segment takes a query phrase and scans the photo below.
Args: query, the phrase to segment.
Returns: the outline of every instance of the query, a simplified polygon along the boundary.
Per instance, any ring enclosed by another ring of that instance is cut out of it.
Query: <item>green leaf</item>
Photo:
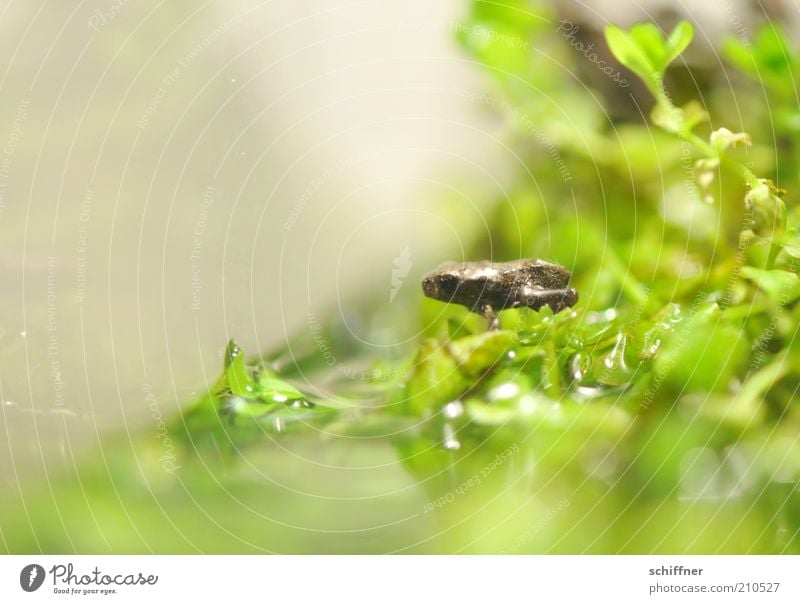
[[[263,400],[270,400],[276,402],[285,402],[305,399],[305,395],[292,385],[280,379],[273,373],[267,370],[263,369],[258,372],[258,378],[257,387],[259,398]]]
[[[752,77],[757,77],[758,71],[758,66],[750,46],[746,45],[737,38],[728,38],[722,42],[721,48],[722,53],[729,62],[742,72]]]
[[[796,228],[792,226],[792,228],[787,229],[781,241],[782,248],[785,253],[793,258],[800,258],[800,234]]]
[[[686,49],[693,39],[694,29],[691,23],[682,20],[671,32],[667,41],[667,50],[665,59],[667,65],[673,61]]]
[[[255,385],[250,375],[245,363],[245,359],[243,354],[237,354],[231,358],[226,359],[227,365],[225,372],[226,381],[231,393],[241,397],[251,397],[254,395]]]
[[[786,94],[794,95],[794,89],[792,76],[797,61],[782,30],[771,24],[763,26],[757,33],[754,40],[745,42],[735,38],[727,38],[722,45],[722,52],[728,61],[743,73],[754,79]]]
[[[272,372],[264,368],[260,368],[254,373],[253,369],[247,365],[244,353],[232,339],[228,345],[225,353],[223,374],[213,390],[216,395],[231,394],[252,401],[259,400],[263,403],[280,403],[303,400],[307,397],[291,384],[280,379]]]
[[[694,30],[691,24],[685,21],[678,24],[666,40],[658,28],[652,23],[636,24],[627,32],[613,25],[607,25],[605,35],[608,46],[618,61],[639,76],[656,96],[660,96],[661,80],[668,65],[684,51],[692,40]]]
[[[421,345],[405,390],[405,407],[413,413],[420,414],[433,408],[437,405],[451,401],[462,395],[482,375],[501,359],[515,343],[515,333],[508,331],[488,331],[483,333],[463,337],[444,344],[432,339],[424,341]]]
[[[224,356],[224,369],[228,370],[228,368],[236,358],[242,354],[241,348],[236,344],[235,340],[231,339],[228,343]]]
[[[656,375],[663,376],[664,381],[676,392],[700,392],[723,391],[728,388],[731,379],[747,358],[750,346],[745,334],[734,326],[720,325],[718,321],[718,313],[698,312],[680,324],[677,329],[665,338],[664,344],[656,359]]]
[[[666,65],[666,61],[667,47],[661,31],[651,22],[633,25],[630,31],[630,35],[640,51],[643,54],[648,58],[648,62],[655,71],[662,73]]]
[[[413,414],[420,416],[438,404],[445,403],[459,397],[468,387],[470,382],[459,370],[458,364],[451,354],[436,340],[431,339],[423,341],[420,346],[415,363],[405,389],[404,406]]]
[[[654,80],[654,72],[659,71],[651,62],[650,55],[640,47],[638,41],[633,38],[631,34],[614,25],[608,25],[605,30],[605,38],[610,49],[618,61],[636,74],[644,81],[649,84]]]
[[[757,34],[754,49],[755,57],[759,67],[779,76],[788,75],[792,69],[792,59],[789,45],[781,29],[769,24],[761,28]]]
[[[458,361],[460,370],[470,376],[478,376],[491,367],[510,350],[515,342],[515,334],[510,331],[488,331],[483,333],[466,337],[453,341],[449,346],[449,350],[453,357]]]

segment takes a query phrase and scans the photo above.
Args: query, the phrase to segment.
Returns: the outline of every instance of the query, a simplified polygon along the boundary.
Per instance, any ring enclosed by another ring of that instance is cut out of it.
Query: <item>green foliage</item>
[[[749,348],[747,341],[741,329],[732,324],[720,323],[719,308],[715,305],[708,309],[699,311],[674,329],[665,337],[662,349],[657,356],[655,370],[666,377],[666,381],[672,392],[678,395],[685,392],[698,393],[705,393],[717,391],[729,391],[731,378],[738,374],[748,358]]]
[[[725,57],[740,70],[751,77],[768,85],[780,89],[790,83],[796,71],[797,61],[797,55],[790,47],[785,35],[779,26],[772,24],[767,24],[759,30],[753,41],[730,37],[726,39],[722,45],[722,50]]]
[[[749,190],[744,199],[745,206],[751,217],[744,241],[763,241],[779,245],[779,238],[786,226],[786,208],[781,196],[783,192],[778,190],[769,179],[757,178],[746,164],[728,154],[729,149],[750,144],[750,136],[745,132],[735,133],[726,128],[721,128],[711,133],[708,143],[692,131],[703,119],[696,104],[691,104],[682,109],[675,107],[662,83],[666,67],[688,46],[694,31],[689,23],[683,22],[677,26],[667,40],[663,39],[657,29],[651,24],[635,25],[628,33],[610,24],[606,30],[606,36],[611,50],[620,61],[639,75],[655,97],[657,104],[652,116],[655,124],[679,136],[704,156],[695,164],[701,176],[698,180],[702,189],[707,190],[713,175],[710,171],[724,163],[738,173]]]
[[[757,184],[752,187],[745,196],[745,206],[751,215],[749,227],[754,234],[770,239],[776,238],[782,234],[786,226],[787,217],[786,206],[781,196],[782,192],[776,189],[770,180],[760,179]],[[780,245],[779,238],[776,243]]]
[[[800,53],[790,42],[781,25],[775,21],[761,26],[751,38],[742,31],[739,36],[726,39],[721,46],[722,54],[730,65],[747,77],[732,80],[735,90],[739,91],[735,112],[745,119],[753,132],[760,132],[762,136],[771,136],[770,146],[780,150],[769,161],[759,162],[775,172],[773,180],[789,190],[796,190],[800,176],[797,145],[786,142],[795,140],[800,130],[800,111],[797,104],[797,76],[800,71]],[[724,111],[735,108],[731,102],[720,104],[719,110]],[[738,119],[731,111],[727,119]]]
[[[800,280],[796,274],[785,270],[763,270],[748,266],[742,268],[742,276],[754,282],[758,288],[765,292],[772,301],[777,304],[784,305],[792,303],[800,296]]]

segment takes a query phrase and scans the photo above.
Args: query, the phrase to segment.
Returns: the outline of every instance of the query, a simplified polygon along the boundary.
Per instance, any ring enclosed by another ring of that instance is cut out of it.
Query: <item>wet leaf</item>
[[[747,359],[749,351],[748,339],[741,330],[729,325],[722,324],[714,317],[704,316],[699,313],[664,338],[664,343],[655,360],[655,373],[673,389],[679,392],[687,390],[704,392],[725,390],[734,374]]]
[[[479,376],[504,356],[512,347],[516,341],[515,334],[510,331],[501,331],[497,330],[461,338],[450,343],[447,348],[456,361],[461,372],[469,376]]]

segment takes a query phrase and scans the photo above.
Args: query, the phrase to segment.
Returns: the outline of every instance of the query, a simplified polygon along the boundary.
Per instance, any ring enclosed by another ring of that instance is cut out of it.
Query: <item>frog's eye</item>
[[[451,274],[444,274],[439,277],[439,285],[441,289],[447,292],[454,292],[458,286],[460,282],[459,278],[455,275]]]

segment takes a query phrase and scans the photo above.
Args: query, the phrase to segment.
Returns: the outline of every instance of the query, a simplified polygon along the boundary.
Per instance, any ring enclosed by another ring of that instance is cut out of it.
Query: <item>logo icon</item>
[[[40,588],[44,581],[45,577],[45,570],[41,565],[35,564],[29,564],[23,568],[20,574],[20,584],[22,589],[27,592],[33,592]]]

